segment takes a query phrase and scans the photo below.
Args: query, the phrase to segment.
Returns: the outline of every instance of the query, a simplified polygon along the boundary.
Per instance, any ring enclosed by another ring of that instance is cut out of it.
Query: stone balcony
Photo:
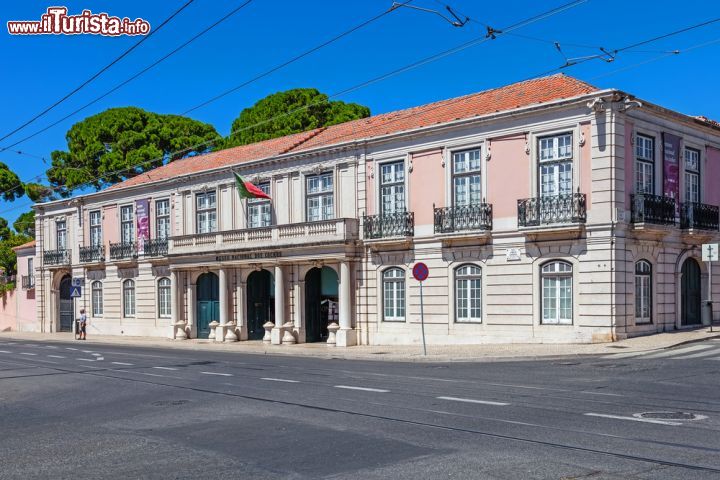
[[[232,251],[267,249],[293,248],[329,244],[344,244],[358,239],[358,219],[343,218],[323,221],[298,223],[209,233],[174,236],[169,239],[169,255],[173,256]]]

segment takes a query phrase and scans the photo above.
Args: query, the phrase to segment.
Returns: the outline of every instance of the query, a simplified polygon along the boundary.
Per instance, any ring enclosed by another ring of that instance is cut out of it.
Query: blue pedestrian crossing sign
[[[72,286],[70,292],[70,297],[73,298],[78,298],[82,296],[81,293],[81,287],[79,286]]]

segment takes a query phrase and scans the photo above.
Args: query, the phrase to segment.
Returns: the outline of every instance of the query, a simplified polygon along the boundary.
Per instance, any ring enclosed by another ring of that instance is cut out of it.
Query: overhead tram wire
[[[189,0],[168,17],[150,32],[97,72],[61,98],[27,121],[2,137],[0,139],[1,142],[39,119],[99,77],[106,71],[125,57],[160,30],[175,17],[191,4],[195,0]]]
[[[247,0],[229,12],[218,20],[201,31],[179,46],[127,79],[85,105],[75,110],[69,114],[39,130],[5,147],[0,148],[1,153],[42,133],[59,124],[101,100],[134,80],[164,61],[190,44],[250,4],[254,0]]]
[[[331,99],[349,92],[357,90],[399,74],[463,50],[471,46],[491,40],[485,36],[439,53],[369,80],[331,95],[326,100],[303,106],[275,116],[252,125],[231,131],[229,135],[254,128],[261,125],[280,119],[318,105],[325,103]],[[581,0],[568,3],[516,23],[508,27],[506,31],[524,26],[562,12],[573,6],[578,5],[588,0]],[[103,174],[93,178],[74,188],[84,188],[103,178],[132,170],[142,166],[163,160],[165,156],[146,160],[125,168]],[[188,152],[195,149],[212,144],[212,139],[171,153],[170,156]],[[65,187],[59,186],[48,186],[49,190],[57,192],[62,191]],[[0,211],[0,215],[6,213],[27,205],[27,204]],[[151,172],[144,172],[139,175],[147,175]],[[456,101],[460,100],[464,97],[459,97]]]

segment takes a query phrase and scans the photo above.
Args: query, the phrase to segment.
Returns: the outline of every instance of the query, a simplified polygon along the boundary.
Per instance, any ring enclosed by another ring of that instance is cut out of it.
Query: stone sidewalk
[[[589,344],[513,344],[453,345],[432,345],[427,347],[427,356],[423,356],[421,344],[409,346],[357,346],[345,348],[328,347],[325,343],[286,345],[268,345],[258,341],[223,343],[195,339],[182,341],[151,337],[94,336],[89,331],[87,345],[115,345],[193,350],[233,352],[252,354],[305,356],[310,357],[365,360],[418,361],[442,362],[457,361],[495,361],[527,360],[535,358],[608,354],[651,351],[669,348],[683,344],[701,341],[720,336],[720,328],[716,327],[712,333],[707,326],[699,329],[669,332],[629,339],[611,343]],[[71,333],[56,333],[50,334],[18,332],[0,332],[0,339],[32,341],[75,341]]]

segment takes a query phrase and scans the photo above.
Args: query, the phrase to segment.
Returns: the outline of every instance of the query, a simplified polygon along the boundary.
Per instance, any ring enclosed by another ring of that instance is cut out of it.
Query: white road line
[[[601,392],[586,391],[582,391],[577,393],[596,395],[609,396],[622,397],[625,395],[620,394]]]
[[[98,353],[92,353],[93,356],[102,356],[102,354]],[[85,352],[88,353],[90,352]]]
[[[79,350],[77,348],[67,347],[65,347],[68,350],[75,351]]]
[[[93,359],[79,358],[75,359],[79,361],[85,361],[92,362],[96,361]]]
[[[720,350],[715,348],[711,348],[713,349],[702,351],[697,353],[675,357],[672,358],[675,360],[692,359],[716,355],[720,357]]]
[[[0,350],[0,353],[9,353],[7,354],[11,353],[10,351]]]
[[[46,355],[50,358],[65,358],[67,357],[56,355]]]
[[[591,413],[586,413],[583,415],[589,416],[607,418],[611,419],[626,420],[647,423],[666,425],[673,426],[681,426],[683,423],[650,419],[622,416],[605,414]]]
[[[349,386],[343,385],[335,385],[334,388],[345,389],[353,390],[366,391],[370,392],[387,393],[391,391],[389,390],[372,388],[364,387]]]
[[[202,371],[201,374],[211,375],[224,376],[233,376],[232,374],[226,373],[210,372]]]
[[[100,361],[104,360],[104,357],[100,356],[101,357],[96,357],[97,362],[98,361]]]
[[[47,345],[49,346],[44,346],[47,348],[52,349],[56,349],[60,348],[56,346],[51,346]]]
[[[300,383],[300,382],[296,380],[284,379],[280,378],[262,377],[261,380],[278,382],[293,383]]]
[[[38,354],[26,352],[21,352],[20,355],[36,356]]]
[[[156,366],[155,367],[151,367],[155,369],[168,370],[174,371],[179,370],[176,368],[168,367]]]
[[[704,350],[712,347],[708,345],[693,345],[678,349],[671,349],[649,355],[644,358],[651,359],[662,358],[674,356],[683,355],[691,352],[695,352],[700,350]]]
[[[128,366],[132,366],[135,365],[131,363],[119,362],[110,362],[113,364],[118,365]]]
[[[500,406],[505,406],[510,405],[510,403],[502,402],[487,401],[481,400],[463,398],[442,396],[437,397],[437,399],[452,401],[477,404],[482,404]]]

